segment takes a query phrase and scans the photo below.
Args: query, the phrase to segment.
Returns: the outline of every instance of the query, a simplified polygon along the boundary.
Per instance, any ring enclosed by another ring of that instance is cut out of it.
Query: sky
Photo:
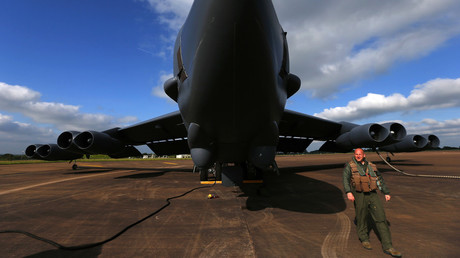
[[[165,96],[162,83],[172,75],[172,51],[175,38],[187,15],[193,0],[187,0],[2,0],[0,4],[0,154],[8,153],[21,154],[29,144],[44,143],[55,143],[60,132],[67,130],[104,130],[115,127],[123,127],[177,110],[177,104]],[[393,121],[402,123],[410,134],[435,134],[441,139],[441,146],[460,147],[460,15],[460,1],[454,0],[272,0],[279,20],[287,35],[291,60],[291,71],[302,79],[301,91],[289,99],[285,108],[336,121],[346,121],[359,124]],[[312,144],[308,150],[318,149],[319,145]]]

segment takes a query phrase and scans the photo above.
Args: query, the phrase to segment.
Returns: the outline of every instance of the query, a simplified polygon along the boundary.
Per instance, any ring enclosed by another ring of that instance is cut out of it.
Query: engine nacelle
[[[384,140],[388,138],[390,133],[388,129],[381,125],[371,123],[363,125],[359,125],[351,123],[345,122],[339,122],[343,125],[340,132],[340,136],[337,137],[335,141],[328,141],[323,144],[319,150],[329,152],[348,152],[356,148],[376,147],[380,145]]]
[[[395,143],[402,141],[407,134],[404,126],[398,123],[394,123],[390,122],[389,123],[385,123],[381,125],[389,131],[389,136],[379,145],[382,146]]]
[[[93,131],[86,131],[79,134],[75,137],[73,141],[76,146],[80,149],[88,153],[93,154],[111,154],[120,152],[125,148],[125,144],[118,140],[105,133],[101,132]]]
[[[57,140],[57,144],[61,149],[71,151],[76,153],[80,153],[84,154],[87,152],[85,152],[78,147],[74,142],[75,137],[79,134],[81,133],[77,131],[65,131],[58,136]]]
[[[57,144],[47,144],[40,146],[35,152],[39,155],[40,159],[53,161],[51,160],[73,160],[77,159],[82,158],[83,155],[81,153],[77,153],[61,149]]]
[[[425,145],[424,149],[431,149],[438,148],[440,144],[440,142],[439,138],[435,135],[434,135],[425,134],[421,136],[428,140],[426,147]]]
[[[420,135],[407,135],[404,139],[397,143],[392,144],[385,146],[379,148],[379,150],[390,152],[413,152],[422,150],[426,147],[428,143],[428,139]]]
[[[378,146],[378,144],[384,141],[389,135],[389,131],[381,125],[369,123],[364,125],[358,126],[355,127],[348,132],[342,134],[335,140],[336,144],[342,148],[347,149],[351,149],[361,147],[373,147]]]
[[[25,154],[28,158],[35,159],[41,159],[36,150],[44,144],[33,144],[35,145],[30,145],[26,148],[25,153]]]

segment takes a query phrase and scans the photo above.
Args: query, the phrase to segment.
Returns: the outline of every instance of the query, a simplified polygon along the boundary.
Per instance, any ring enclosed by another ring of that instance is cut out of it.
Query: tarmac
[[[220,185],[200,185],[198,173],[192,173],[192,160],[163,160],[79,162],[79,170],[71,170],[71,163],[53,163],[0,165],[0,231],[20,230],[71,248],[96,243],[112,238],[110,242],[82,250],[64,250],[50,244],[19,233],[0,233],[0,257],[391,257],[383,252],[375,231],[369,232],[373,250],[363,249],[356,235],[353,203],[347,200],[342,188],[342,172],[344,164],[353,156],[349,153],[287,156],[276,157],[281,174],[267,173],[263,184],[248,184],[241,187],[227,187]],[[392,200],[384,204],[392,235],[394,247],[406,257],[460,257],[460,179],[433,178],[404,176],[385,165],[375,153],[367,153],[367,159],[377,164],[391,192]],[[424,175],[460,175],[460,151],[431,151],[416,153],[402,153],[392,157],[394,166],[408,173]],[[170,200],[169,207],[166,198],[184,195]],[[209,200],[209,193],[216,197]]]

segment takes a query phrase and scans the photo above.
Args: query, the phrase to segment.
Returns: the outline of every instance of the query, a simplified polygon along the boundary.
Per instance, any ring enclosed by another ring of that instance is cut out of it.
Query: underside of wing
[[[160,155],[186,154],[190,152],[187,141],[187,133],[185,128],[179,111],[177,111],[172,113],[136,124],[119,130],[119,135],[122,140],[128,144],[137,145],[146,144],[155,154]]]
[[[338,123],[313,116],[289,110],[285,110],[282,119],[279,124],[279,134],[280,136],[277,150],[281,152],[303,152],[310,145],[313,140],[322,140],[324,141],[334,139],[339,135],[342,125]]]

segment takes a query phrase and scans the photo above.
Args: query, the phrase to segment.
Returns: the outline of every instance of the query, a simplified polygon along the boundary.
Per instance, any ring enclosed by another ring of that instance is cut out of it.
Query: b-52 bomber
[[[72,160],[80,158],[84,155],[103,154],[116,158],[141,155],[134,146],[146,145],[158,155],[190,154],[195,165],[201,172],[201,180],[206,180],[208,170],[212,168],[219,171],[225,184],[231,185],[240,184],[244,173],[251,171],[262,171],[275,165],[276,152],[302,152],[315,140],[326,141],[319,150],[333,152],[346,152],[358,147],[375,148],[390,152],[416,151],[439,146],[439,139],[434,135],[407,135],[404,127],[400,123],[370,124],[361,125],[345,122],[336,122],[285,109],[287,99],[297,92],[302,84],[299,77],[290,73],[288,45],[285,32],[280,25],[271,0],[195,0],[184,24],[177,35],[173,56],[173,66],[174,76],[164,83],[165,93],[178,104],[178,111],[127,127],[109,129],[105,131],[66,131],[59,135],[57,144],[29,145],[25,152],[28,157],[49,160]]]

